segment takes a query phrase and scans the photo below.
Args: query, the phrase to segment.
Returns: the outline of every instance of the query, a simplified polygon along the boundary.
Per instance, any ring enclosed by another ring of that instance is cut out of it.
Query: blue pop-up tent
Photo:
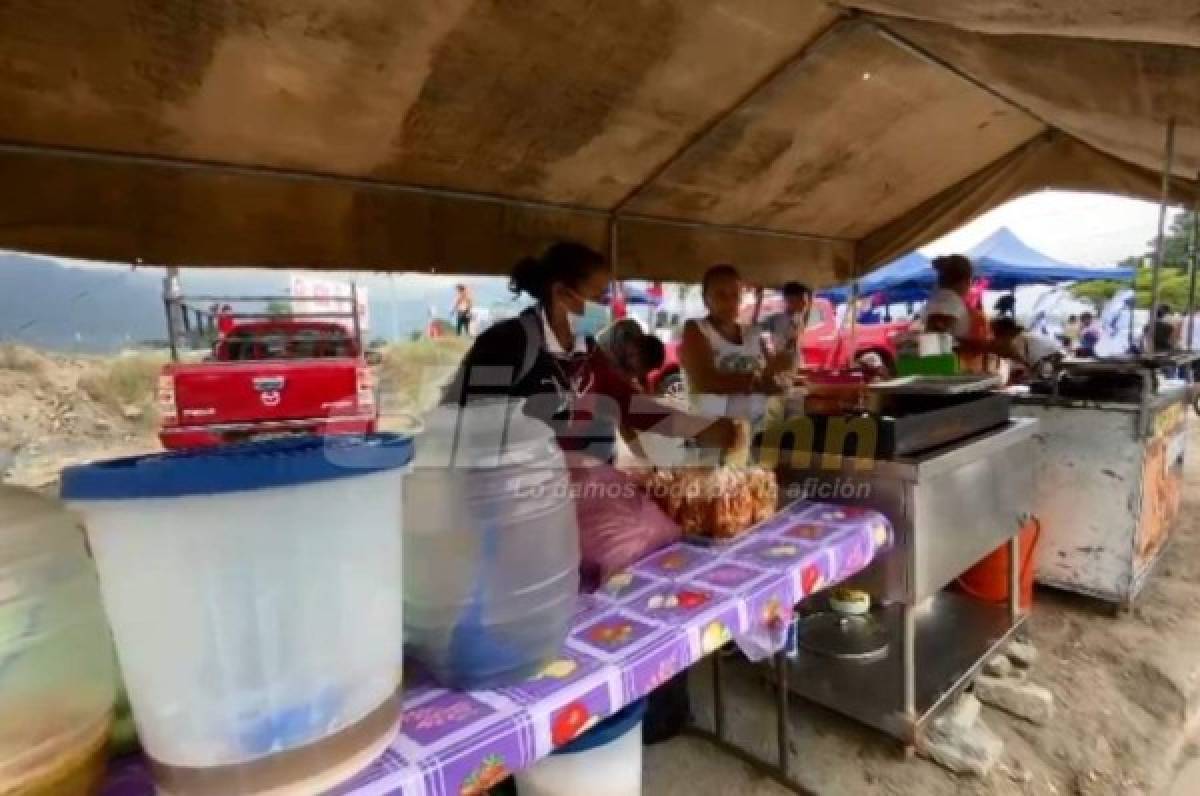
[[[1046,284],[1107,279],[1125,281],[1132,279],[1134,269],[1118,267],[1084,267],[1061,262],[1033,249],[1006,227],[1001,227],[966,253],[975,266],[975,276],[987,279],[987,287],[992,290],[1009,290],[1023,285]]]
[[[919,252],[912,252],[875,270],[858,280],[860,297],[886,292],[889,301],[899,303],[924,300],[936,284],[936,274],[932,268],[930,259]],[[838,286],[820,291],[821,295],[836,303],[844,302],[849,298],[850,286]]]
[[[1097,280],[1129,281],[1134,276],[1133,269],[1121,267],[1087,267],[1068,264],[1050,257],[1032,248],[1006,227],[1001,227],[966,253],[973,263],[976,277],[987,279],[987,288],[993,290],[1010,290],[1023,285],[1044,285]],[[936,285],[936,274],[929,259],[919,253],[911,253],[865,276],[858,281],[860,297],[885,292],[888,302],[923,301]],[[821,291],[821,295],[839,303],[847,300],[850,286],[838,286]]]

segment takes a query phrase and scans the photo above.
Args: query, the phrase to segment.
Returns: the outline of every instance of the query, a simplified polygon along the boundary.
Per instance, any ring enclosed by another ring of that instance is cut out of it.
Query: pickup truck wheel
[[[681,405],[686,405],[688,402],[685,384],[681,373],[676,371],[667,374],[660,380],[658,390],[660,395],[669,401]]]

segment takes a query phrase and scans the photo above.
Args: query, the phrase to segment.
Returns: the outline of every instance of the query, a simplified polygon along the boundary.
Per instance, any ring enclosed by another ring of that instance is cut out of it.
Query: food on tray
[[[691,468],[655,470],[641,477],[644,488],[670,518],[681,527],[685,534],[721,539],[735,538],[757,523],[769,518],[775,511],[778,498],[778,489],[774,472],[760,468],[723,467],[719,468]]]

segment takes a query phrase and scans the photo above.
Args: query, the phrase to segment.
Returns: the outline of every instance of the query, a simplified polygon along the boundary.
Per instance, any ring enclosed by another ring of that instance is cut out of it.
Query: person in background
[[[217,329],[219,337],[223,338],[233,331],[236,325],[236,320],[234,316],[233,310],[230,304],[223,304],[217,314]]]
[[[994,312],[999,317],[1005,317],[1014,318],[1016,313],[1016,301],[1015,296],[1010,292],[999,297],[994,304]]]
[[[1163,353],[1170,353],[1176,350],[1179,338],[1177,325],[1172,318],[1170,305],[1160,304],[1157,308],[1154,321],[1147,324],[1143,332],[1143,351],[1147,353],[1150,349],[1149,343],[1153,342],[1153,349],[1156,354]]]
[[[1062,335],[1063,341],[1068,350],[1074,350],[1079,342],[1082,327],[1079,317],[1074,314],[1070,314],[1063,326]]]
[[[473,316],[473,300],[468,288],[465,284],[456,284],[455,289],[455,299],[451,309],[455,322],[456,334],[461,337],[469,334],[471,321]]]
[[[1081,357],[1092,358],[1096,356],[1095,349],[1102,335],[1102,328],[1092,313],[1084,311],[1080,317],[1080,329],[1076,354]]]
[[[1013,319],[1005,317],[991,320],[991,330],[996,353],[1012,362],[1016,367],[1010,375],[1009,383],[1016,383],[1040,376],[1044,367],[1055,364],[1065,358],[1066,350],[1052,337],[1026,330]]]
[[[627,318],[627,300],[624,293],[623,288],[619,282],[615,282],[612,287],[610,304],[613,321]]]
[[[759,327],[761,333],[768,335],[770,340],[772,349],[769,354],[787,354],[791,359],[793,373],[804,365],[801,343],[803,333],[807,326],[812,303],[812,292],[806,285],[793,281],[785,284],[782,289],[784,304],[783,311],[773,314],[760,322]]]
[[[993,352],[990,339],[990,330],[986,316],[978,307],[972,307],[968,299],[972,286],[973,265],[965,255],[950,255],[935,258],[932,263],[937,275],[938,288],[930,297],[926,305],[923,322],[925,331],[947,333],[953,336],[958,347],[960,366],[966,371],[983,372],[986,368],[986,355]]]
[[[711,266],[705,273],[702,282],[702,297],[708,313],[706,317],[687,321],[684,327],[680,355],[693,409],[702,415],[738,418],[754,428],[760,425],[765,415],[767,395],[782,393],[779,376],[791,373],[793,355],[780,351],[769,358],[763,349],[762,340],[752,326],[740,324],[738,318],[744,286],[739,273],[731,264]]]

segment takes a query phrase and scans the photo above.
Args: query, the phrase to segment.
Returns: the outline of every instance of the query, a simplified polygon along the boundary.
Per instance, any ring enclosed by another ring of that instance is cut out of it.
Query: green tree
[[[267,313],[272,316],[286,316],[292,314],[291,303],[283,300],[271,300],[267,306]]]
[[[1176,213],[1171,221],[1164,240],[1163,270],[1160,276],[1160,302],[1170,305],[1175,311],[1182,311],[1188,304],[1190,253],[1193,218],[1190,212]],[[1154,259],[1157,241],[1152,240],[1147,243],[1145,254],[1127,257],[1120,266],[1137,268],[1134,284],[1137,306],[1141,308],[1149,308],[1151,301]],[[1109,281],[1082,282],[1072,288],[1072,293],[1077,297],[1101,306],[1120,290],[1129,287],[1128,283]],[[1198,303],[1200,303],[1200,286],[1198,286]]]

